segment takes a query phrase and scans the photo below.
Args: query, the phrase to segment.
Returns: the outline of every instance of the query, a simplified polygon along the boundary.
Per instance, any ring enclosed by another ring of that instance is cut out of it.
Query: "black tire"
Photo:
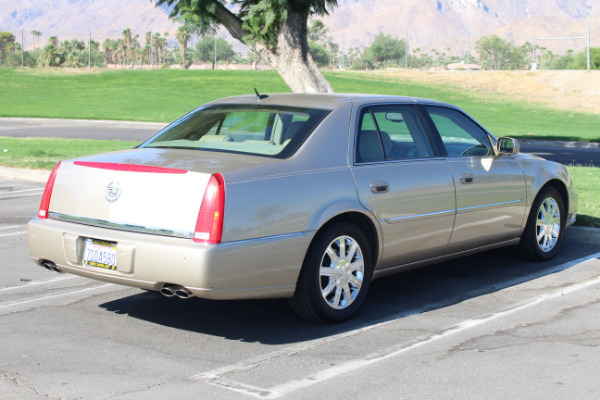
[[[533,261],[545,261],[554,257],[558,252],[562,244],[565,228],[565,223],[566,217],[564,203],[562,197],[556,188],[552,186],[547,186],[540,191],[534,202],[528,218],[526,226],[518,246],[518,252],[521,257]]]
[[[341,222],[328,227],[318,234],[307,252],[299,278],[294,296],[291,300],[292,307],[299,316],[305,319],[318,322],[341,322],[347,320],[357,312],[367,293],[370,285],[373,269],[370,249],[366,238],[360,229],[351,223]],[[336,253],[337,262],[332,258],[331,253]]]

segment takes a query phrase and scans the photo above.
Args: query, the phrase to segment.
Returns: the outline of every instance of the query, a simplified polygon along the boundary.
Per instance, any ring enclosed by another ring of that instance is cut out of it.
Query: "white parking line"
[[[43,192],[44,188],[33,188],[31,189],[25,189],[13,191],[7,192],[8,193],[14,194],[17,193],[28,192],[32,191]]]
[[[280,398],[300,389],[304,389],[340,376],[400,355],[468,330],[511,315],[518,313],[535,306],[589,287],[600,284],[600,277],[596,277],[586,281],[561,288],[550,293],[535,297],[526,303],[482,318],[465,320],[425,339],[413,343],[389,347],[383,350],[320,371],[316,373],[269,388],[262,388],[231,380],[224,376],[234,373],[246,371],[260,364],[279,357],[289,355],[334,340],[346,337],[394,322],[395,318],[382,323],[322,339],[318,339],[255,358],[219,368],[192,376],[191,380],[203,381],[212,385],[235,392],[257,398],[275,399]],[[543,275],[561,271],[588,260],[595,258],[600,258],[600,253],[589,256],[550,268]]]
[[[8,226],[0,227],[0,230],[5,230],[17,228],[22,228],[25,226],[23,225],[11,225],[13,226]]]
[[[0,288],[0,294],[12,291],[22,291],[29,288],[33,286],[46,285],[61,281],[68,280],[77,279],[81,279],[81,277],[74,275],[67,275],[65,276],[61,276],[54,278],[42,281],[30,282],[24,285],[7,287],[5,288]]]
[[[16,236],[25,234],[28,232],[26,231],[20,231],[11,233],[0,234],[0,237]]]
[[[96,296],[125,290],[129,288],[110,283],[106,283],[100,285],[82,288],[56,288],[60,291],[57,293],[8,301],[0,304],[0,316],[24,312],[37,309],[43,307],[59,307],[68,305],[73,303],[79,301]]]
[[[25,197],[34,197],[39,196],[44,192],[42,191],[41,191],[37,193],[33,193],[18,195],[12,195],[15,192],[11,193],[12,194],[10,196],[0,195],[0,200],[15,199],[17,199]]]
[[[36,302],[42,301],[46,302],[50,299],[54,299],[62,297],[81,294],[82,293],[104,289],[110,287],[114,287],[114,284],[110,283],[106,283],[98,286],[94,286],[65,292],[32,298],[29,299],[12,301],[0,304],[0,310],[2,310],[9,307],[13,307],[31,303]]]

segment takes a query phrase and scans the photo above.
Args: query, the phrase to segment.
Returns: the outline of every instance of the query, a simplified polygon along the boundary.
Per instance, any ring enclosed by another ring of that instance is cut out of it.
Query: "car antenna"
[[[255,87],[254,90],[255,91],[257,100],[261,100],[268,97],[268,95],[262,94],[264,95],[259,94],[259,93]]]

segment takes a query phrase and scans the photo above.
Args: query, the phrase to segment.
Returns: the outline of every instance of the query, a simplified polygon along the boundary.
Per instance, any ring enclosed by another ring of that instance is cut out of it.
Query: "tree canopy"
[[[369,47],[365,48],[363,54],[362,61],[373,69],[377,69],[383,64],[388,65],[390,61],[395,61],[404,60],[406,49],[406,43],[403,39],[399,39],[391,35],[382,33],[378,33]]]
[[[283,79],[294,92],[334,92],[330,85],[320,72],[309,51],[307,22],[310,15],[324,15],[328,13],[328,9],[337,6],[337,0],[156,0],[158,5],[166,4],[173,7],[171,17],[183,19],[185,23],[197,29],[202,33],[209,33],[220,25],[226,28],[233,37],[248,46],[250,50],[278,71]]]
[[[526,58],[528,50],[531,53],[531,44],[527,43],[521,47],[517,47],[506,40],[495,35],[481,37],[476,43],[476,50],[479,54],[483,68],[495,70],[517,69],[524,68],[528,62]]]

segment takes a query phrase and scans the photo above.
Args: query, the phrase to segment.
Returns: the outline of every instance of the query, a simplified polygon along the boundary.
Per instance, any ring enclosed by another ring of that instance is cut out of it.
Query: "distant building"
[[[481,66],[474,64],[466,64],[463,62],[458,63],[448,64],[446,67],[447,70],[455,71],[458,70],[482,70]]]

